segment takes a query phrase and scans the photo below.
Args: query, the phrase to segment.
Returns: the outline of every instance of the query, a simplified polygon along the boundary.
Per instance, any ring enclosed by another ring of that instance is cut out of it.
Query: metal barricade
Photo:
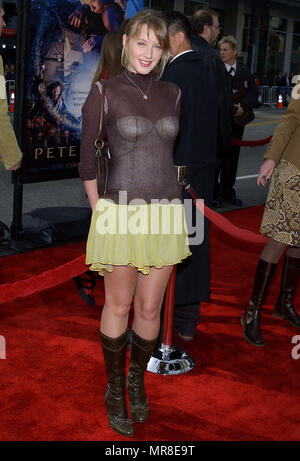
[[[284,105],[288,105],[290,101],[291,95],[292,92],[294,87],[290,86],[289,87],[285,86],[274,86],[269,90],[271,90],[270,99],[271,105],[276,107],[278,103],[280,93],[282,97],[282,102]]]
[[[277,104],[279,95],[278,86],[274,86],[270,88],[270,105],[275,108]]]
[[[258,86],[259,95],[258,98],[258,103],[262,105],[268,105],[276,109],[279,98],[280,93],[282,97],[282,102],[284,105],[288,105],[290,101],[291,95],[293,88],[292,86],[288,87],[284,86],[274,86],[270,87],[266,86]]]
[[[261,86],[261,85],[257,87],[259,94],[258,99],[258,103],[262,105],[268,105],[269,103],[269,86]]]

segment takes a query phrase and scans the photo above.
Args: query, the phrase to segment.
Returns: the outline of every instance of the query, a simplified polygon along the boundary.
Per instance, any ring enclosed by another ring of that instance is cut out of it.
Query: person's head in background
[[[230,36],[225,36],[218,42],[220,52],[220,56],[223,62],[227,64],[232,66],[235,62],[238,54],[237,46],[237,42],[235,38],[233,36],[229,35]]]
[[[164,15],[168,28],[170,47],[170,51],[173,57],[183,52],[191,49],[192,32],[192,28],[190,22],[187,17],[183,14],[179,12],[175,11],[167,13]]]
[[[218,37],[220,33],[219,17],[218,13],[213,10],[201,9],[196,11],[192,17],[191,21],[192,25],[193,33],[199,35],[205,39],[211,46],[215,46],[217,42]]]

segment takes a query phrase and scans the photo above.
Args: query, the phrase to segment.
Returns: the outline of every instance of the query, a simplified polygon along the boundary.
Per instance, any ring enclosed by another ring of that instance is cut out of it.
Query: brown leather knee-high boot
[[[264,346],[264,342],[260,328],[260,319],[261,307],[263,303],[272,279],[277,263],[270,263],[261,259],[259,259],[256,271],[253,289],[249,305],[241,319],[241,323],[244,327],[243,333],[246,340],[253,345],[258,346]]]
[[[153,340],[146,340],[137,335],[132,329],[131,339],[130,364],[127,379],[127,385],[129,397],[129,407],[131,415],[134,421],[142,423],[147,420],[149,413],[148,401],[146,395],[144,387],[144,375],[153,350],[157,341],[157,337]]]
[[[293,296],[298,282],[300,270],[300,258],[295,258],[285,255],[282,272],[281,286],[279,295],[273,314],[277,318],[284,319],[288,320],[291,325],[297,328],[300,328],[300,318],[294,307],[292,303]]]
[[[134,433],[132,422],[128,416],[126,400],[126,380],[125,376],[126,356],[128,334],[127,329],[119,338],[110,338],[100,332],[106,369],[108,380],[108,385],[105,394],[105,400],[108,418],[110,427],[115,431],[125,436],[132,436]]]

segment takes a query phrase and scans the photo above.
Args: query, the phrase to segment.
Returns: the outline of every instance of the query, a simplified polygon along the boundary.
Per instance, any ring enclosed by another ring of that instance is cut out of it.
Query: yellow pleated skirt
[[[87,243],[86,258],[86,264],[90,266],[90,270],[99,272],[102,276],[105,270],[112,272],[114,266],[132,266],[144,274],[148,274],[150,267],[160,268],[179,263],[191,254],[188,243],[188,237],[183,204],[179,203],[162,204],[158,203],[130,205],[116,204],[100,197],[93,212]]]

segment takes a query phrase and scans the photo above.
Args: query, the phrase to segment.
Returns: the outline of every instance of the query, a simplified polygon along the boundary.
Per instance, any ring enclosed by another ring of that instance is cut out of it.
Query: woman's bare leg
[[[105,270],[104,274],[105,296],[105,304],[102,311],[101,322],[100,329],[102,333],[111,338],[116,338],[123,334],[127,327],[129,311],[137,281],[137,269],[129,266],[114,266],[113,270],[111,273]]]
[[[152,340],[158,336],[160,325],[160,313],[164,294],[166,286],[172,270],[174,266],[166,266],[158,270],[157,268],[151,267],[148,276],[141,273],[138,274],[136,289],[134,297],[134,316],[133,329],[139,336],[147,340]]]

